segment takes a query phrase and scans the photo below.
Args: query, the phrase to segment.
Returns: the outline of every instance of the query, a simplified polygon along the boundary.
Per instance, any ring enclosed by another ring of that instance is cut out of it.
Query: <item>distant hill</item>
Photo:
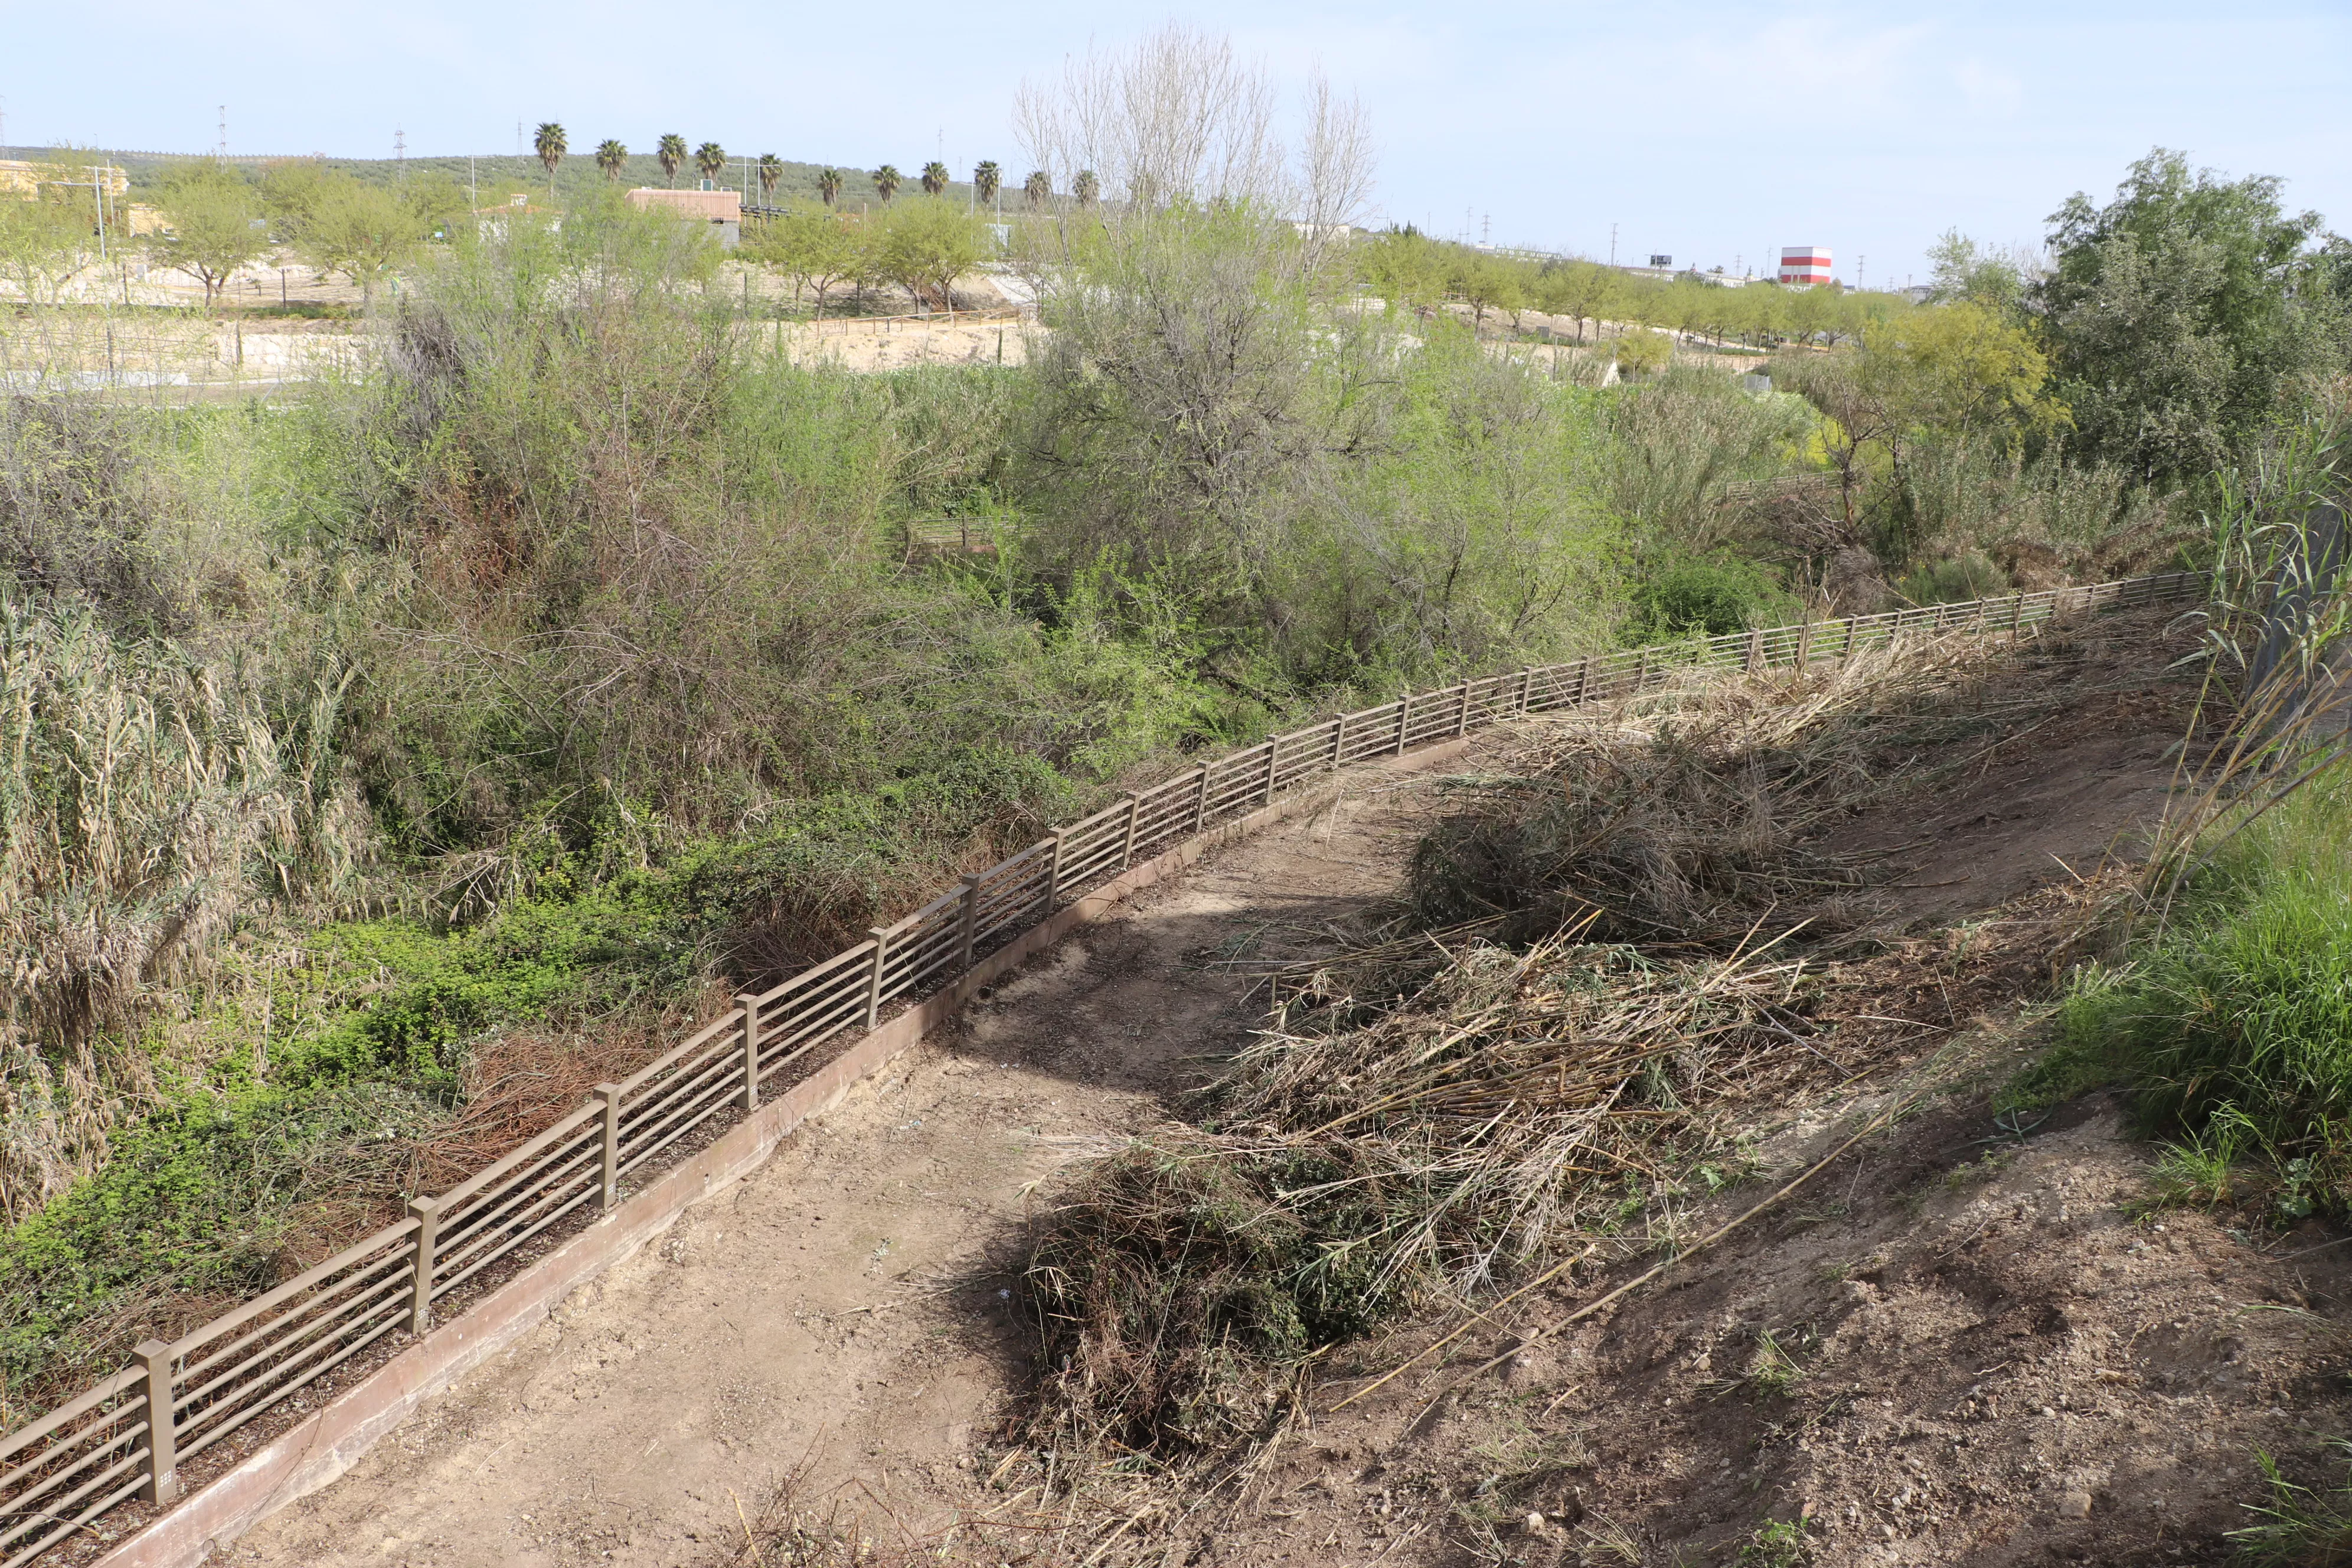
[[[470,179],[488,199],[522,187],[544,193],[550,182],[537,157],[505,154],[466,156],[414,156],[404,160],[324,158],[328,166],[370,183],[389,183],[405,177],[446,180],[462,186]],[[202,154],[76,147],[70,154],[77,163],[102,156],[126,170],[133,198],[151,195],[171,165]],[[593,156],[594,143],[576,144],[561,163],[554,182],[557,197],[585,194],[604,182]],[[786,160],[775,195],[778,202],[817,198],[820,163]],[[671,184],[649,150],[634,149],[617,181],[623,187]],[[868,166],[840,164],[845,176],[839,201],[850,209],[876,199]],[[257,179],[268,163],[286,158],[316,154],[288,153],[272,155],[232,154],[228,162]],[[0,158],[41,160],[58,155],[58,149],[45,147],[0,147]],[[739,149],[718,184],[738,189],[744,182],[744,158]],[[898,161],[905,192],[917,192],[923,158]],[[690,161],[680,167],[674,184],[690,189],[700,178]],[[1015,195],[1022,174],[1006,163],[1007,201]],[[968,180],[951,182],[948,194],[969,200],[971,190]],[[751,184],[751,200],[760,200],[755,152]]]

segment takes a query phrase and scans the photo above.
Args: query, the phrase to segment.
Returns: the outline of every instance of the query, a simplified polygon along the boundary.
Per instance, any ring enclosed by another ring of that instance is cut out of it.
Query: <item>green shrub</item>
[[[2084,1057],[2113,1052],[2150,1128],[2186,1133],[2209,1149],[2228,1127],[2240,1125],[2276,1160],[2322,1156],[2336,1162],[2352,1151],[2352,775],[2339,766],[2212,850],[2190,882],[2171,930],[2125,973],[2079,985],[2060,1014],[2060,1047]]]
[[[1979,552],[1972,549],[1954,556],[1930,562],[1916,568],[1898,584],[1900,593],[1914,604],[1923,605],[1962,602],[1996,596],[2010,592],[2012,584],[2007,574]]]
[[[1783,588],[1769,568],[1738,556],[1723,554],[1670,562],[1646,576],[1636,589],[1623,635],[1629,644],[1654,643],[1697,636],[1714,636],[1794,621],[1801,615],[1801,604]]]

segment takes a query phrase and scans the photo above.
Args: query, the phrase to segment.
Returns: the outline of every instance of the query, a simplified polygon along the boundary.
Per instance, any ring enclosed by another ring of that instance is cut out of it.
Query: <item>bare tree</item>
[[[1295,159],[1278,132],[1277,89],[1262,64],[1237,58],[1227,38],[1173,23],[1130,48],[1069,58],[1056,79],[1024,82],[1014,100],[1014,129],[1044,177],[1032,176],[1032,187],[1066,188],[1085,202],[1088,184],[1099,190],[1106,222],[1129,225],[1175,206],[1253,209],[1265,218],[1293,220],[1306,238],[1301,261],[1309,273],[1318,269],[1334,241],[1364,216],[1371,194],[1374,160],[1367,118],[1356,99],[1339,97],[1318,73],[1307,85]]]
[[[1360,101],[1351,95],[1343,100],[1335,95],[1327,79],[1318,72],[1309,80],[1307,95],[1307,121],[1300,157],[1300,202],[1297,211],[1308,253],[1307,263],[1309,271],[1319,270],[1324,257],[1367,212],[1372,189],[1375,161],[1368,120]]]
[[[1145,207],[1174,200],[1288,205],[1291,190],[1276,127],[1276,90],[1261,65],[1236,60],[1229,39],[1172,23],[1126,51],[1097,51],[1066,59],[1057,82],[1024,82],[1014,100],[1014,129],[1024,146],[1057,184],[1069,184],[1081,169],[1095,172],[1110,201]]]

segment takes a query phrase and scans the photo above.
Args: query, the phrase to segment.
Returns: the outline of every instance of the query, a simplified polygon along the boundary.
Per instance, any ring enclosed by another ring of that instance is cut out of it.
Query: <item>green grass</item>
[[[2137,953],[2126,970],[2087,973],[2061,1008],[2057,1059],[2043,1063],[2044,1078],[2079,1077],[2102,1059],[2117,1065],[2148,1127],[2205,1138],[2241,1122],[2249,1140],[2281,1157],[2342,1151],[2352,1137],[2352,777],[2340,769],[2311,784],[2230,840],[2213,847],[2174,915],[2174,929]]]

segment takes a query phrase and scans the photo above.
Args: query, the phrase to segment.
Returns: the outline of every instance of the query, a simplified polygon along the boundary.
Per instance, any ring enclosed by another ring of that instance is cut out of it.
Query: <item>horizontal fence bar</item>
[[[617,1184],[716,1117],[755,1101],[762,1081],[844,1034],[868,1027],[885,1004],[943,985],[997,944],[1134,865],[1219,825],[1239,820],[1309,781],[1530,714],[1570,710],[1637,694],[1689,670],[1760,670],[1848,658],[1920,635],[2024,636],[2070,611],[2177,603],[2206,593],[2206,574],[2190,572],[1738,632],[1488,675],[1340,715],[1195,766],[1051,833],[858,942],[737,1004],[618,1083],[591,1100],[433,1200],[418,1199],[412,1215],[167,1345],[142,1345],[145,1358],[0,1440],[0,1568],[18,1568],[135,1494],[170,1496],[169,1467],[230,1435],[398,1328],[430,1321],[416,1304],[443,1296],[619,1189]],[[151,1435],[147,1389],[160,1401],[168,1366],[172,1407]]]

